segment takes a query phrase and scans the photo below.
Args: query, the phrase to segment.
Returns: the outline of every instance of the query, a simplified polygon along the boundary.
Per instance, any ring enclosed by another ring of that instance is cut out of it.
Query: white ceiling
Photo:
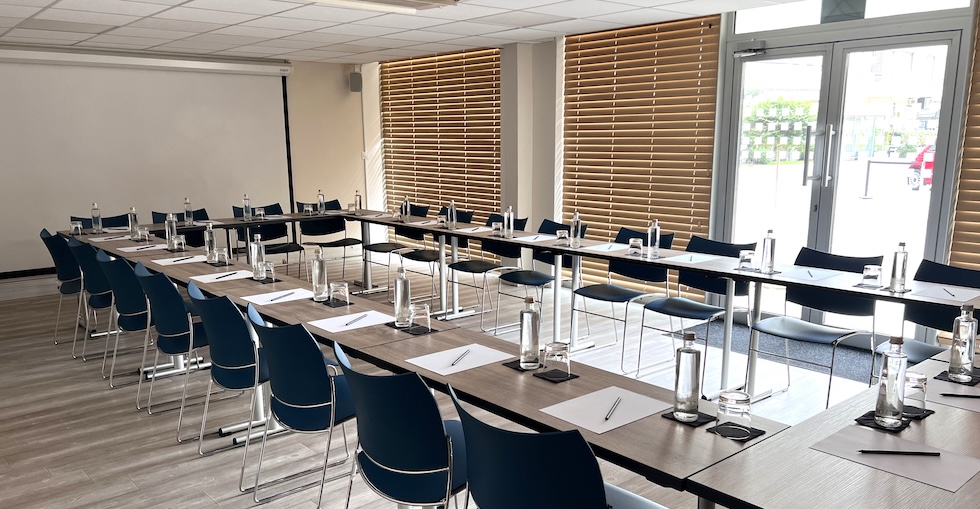
[[[496,47],[515,42],[540,42],[558,36],[611,29],[795,1],[791,0],[462,0],[456,5],[422,9],[411,15],[332,7],[306,0],[0,0],[0,46],[31,46],[244,58],[345,63],[366,63],[482,47]]]

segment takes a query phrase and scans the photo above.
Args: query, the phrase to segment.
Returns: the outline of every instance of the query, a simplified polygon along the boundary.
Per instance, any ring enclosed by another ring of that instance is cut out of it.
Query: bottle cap
[[[971,304],[963,304],[961,309],[964,311],[967,311],[971,312],[974,310],[974,306]]]
[[[695,341],[696,337],[694,332],[684,332],[683,335],[683,340],[688,341]]]
[[[532,296],[527,296],[525,299],[525,303],[526,303],[530,304],[535,302],[535,298]]]
[[[899,247],[905,247],[906,245],[906,243],[904,242],[899,242]]]
[[[890,344],[902,344],[905,342],[904,341],[903,337],[898,336],[894,336],[889,339]]]

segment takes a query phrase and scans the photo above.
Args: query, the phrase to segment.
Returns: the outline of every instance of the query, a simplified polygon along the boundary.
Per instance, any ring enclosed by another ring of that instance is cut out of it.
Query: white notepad
[[[168,246],[165,244],[148,244],[146,245],[130,247],[125,247],[119,248],[119,251],[130,253],[138,253],[146,251],[165,250]]]
[[[250,278],[253,276],[253,271],[249,270],[238,270],[234,271],[221,273],[199,275],[190,277],[190,279],[204,284],[236,280]]]
[[[700,263],[716,259],[719,256],[693,253],[695,254],[688,254],[680,255],[664,258],[661,260],[666,261],[676,262],[695,263]]]
[[[393,322],[395,317],[377,311],[369,310],[369,311],[322,319],[308,322],[312,326],[326,330],[332,333],[337,333]]]
[[[291,289],[247,296],[242,299],[257,305],[262,305],[275,304],[297,300],[310,299],[313,297],[313,291],[306,289]]]
[[[536,235],[531,235],[517,238],[514,240],[518,240],[528,242],[542,242],[553,241],[557,239],[556,235],[542,234],[534,234]]]
[[[838,275],[840,272],[814,268],[797,268],[782,273],[782,276],[785,277],[809,281],[816,281],[833,277]]]
[[[478,344],[464,346],[409,359],[405,361],[444,376],[498,362],[515,357],[513,354],[497,350]]]
[[[150,260],[156,264],[165,266],[191,263],[206,262],[208,257],[205,255],[186,255],[180,257]]]
[[[954,286],[931,286],[920,290],[913,291],[912,295],[930,298],[948,300],[955,300],[961,302],[968,302],[980,296],[980,291]],[[913,282],[913,285],[917,283]]]
[[[541,409],[541,411],[570,423],[598,434],[606,432],[671,408],[673,404],[658,400],[617,387],[613,386]],[[612,415],[605,419],[617,398],[622,398]]]
[[[628,245],[615,243],[608,243],[585,247],[584,250],[590,250],[600,252],[613,252],[628,249],[629,247]]]

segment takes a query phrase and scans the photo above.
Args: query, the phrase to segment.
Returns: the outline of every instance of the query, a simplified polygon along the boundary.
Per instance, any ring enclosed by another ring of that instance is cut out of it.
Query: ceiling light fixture
[[[326,5],[337,7],[390,13],[407,14],[416,14],[417,10],[411,7],[355,0],[313,0],[314,2]]]

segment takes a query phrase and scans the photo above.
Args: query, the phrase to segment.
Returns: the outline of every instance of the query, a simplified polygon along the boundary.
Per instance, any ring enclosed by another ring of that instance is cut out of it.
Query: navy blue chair
[[[343,217],[326,215],[324,216],[315,216],[299,221],[300,243],[304,246],[317,246],[323,249],[332,249],[341,248],[342,272],[342,279],[346,280],[346,260],[354,256],[347,256],[347,249],[363,244],[361,239],[347,237],[347,220]],[[342,210],[339,200],[335,199],[324,203],[324,211]],[[303,237],[322,237],[343,235],[333,240],[325,241],[305,241]],[[297,210],[303,210],[305,205],[311,205],[314,211],[319,212],[319,203],[312,203],[296,202]]]
[[[472,496],[481,509],[510,509],[515,507],[542,508],[645,509],[664,509],[660,505],[615,486],[604,482],[598,463],[589,445],[578,430],[538,433],[514,432],[497,428],[480,421],[463,408],[451,385],[449,391],[460,418],[465,436],[468,486],[467,503]],[[527,460],[527,451],[547,451],[548,462],[563,468],[542,468],[539,463]],[[527,487],[528,478],[534,480],[534,487]],[[542,487],[561,486],[557,489],[537,489]]]
[[[384,264],[386,268],[386,287],[390,290],[391,285],[390,270],[392,252],[411,249],[406,245],[398,242],[398,238],[401,237],[418,242],[424,242],[425,239],[423,231],[409,226],[394,226],[394,240],[391,242],[383,242],[364,245],[362,249],[364,263],[378,263],[371,260],[370,253],[379,253],[388,255],[388,261]],[[428,216],[429,206],[410,204],[409,210],[412,217],[424,218]],[[405,211],[402,203],[400,212],[404,217]],[[391,301],[390,295],[388,300]]]
[[[197,247],[204,247],[204,231],[190,231],[184,233],[186,242],[188,246]],[[192,210],[192,219],[195,221],[205,221],[210,219],[205,208]],[[152,211],[152,222],[155,224],[165,223],[166,217],[168,213]],[[178,222],[178,226],[183,226],[185,218],[185,212],[174,213]],[[159,232],[154,234],[160,238],[166,238],[166,232]]]
[[[681,321],[681,337],[685,331],[684,319],[695,320],[699,322],[707,322],[705,342],[705,356],[702,363],[702,381],[707,363],[707,343],[710,336],[711,323],[725,315],[725,307],[699,302],[680,296],[682,286],[708,293],[726,295],[727,279],[705,275],[697,272],[682,269],[677,271],[678,275],[677,286],[677,296],[654,300],[645,305],[642,322],[636,372],[638,376],[641,367],[642,353],[647,311],[652,311],[671,317],[678,317]],[[687,252],[707,254],[729,257],[738,257],[741,250],[754,250],[757,243],[736,244],[712,240],[698,236],[692,236],[686,248]],[[748,296],[750,284],[746,281],[736,281],[734,296],[739,297]],[[672,340],[676,335],[671,321],[670,333]]]
[[[103,228],[124,227],[128,227],[128,214],[122,214],[122,215],[102,217],[102,222]],[[91,215],[87,217],[83,216],[70,216],[70,221],[80,221],[84,229],[91,229],[93,226]]]
[[[289,253],[300,253],[297,270],[297,274],[301,273],[299,266],[303,261],[304,248],[299,244],[289,240],[288,225],[284,223],[273,223],[253,226],[248,228],[251,235],[259,234],[265,247],[266,255],[286,255],[286,272],[288,276]],[[284,214],[282,207],[278,202],[262,207],[252,207],[256,208],[264,208],[266,216]],[[246,237],[246,228],[235,228],[238,242],[247,245],[250,239]],[[244,216],[244,211],[242,207],[233,206],[233,217],[239,218]],[[267,243],[285,238],[284,242],[274,243]],[[238,247],[235,252],[239,252]]]
[[[587,285],[574,290],[572,297],[572,320],[577,312],[607,317],[613,320],[614,336],[618,334],[616,330],[616,322],[621,320],[615,316],[615,304],[625,304],[624,316],[622,320],[624,326],[622,342],[621,370],[624,366],[626,339],[628,320],[629,304],[638,299],[648,297],[656,294],[636,290],[622,286],[613,283],[613,276],[617,275],[642,284],[664,283],[664,294],[669,294],[667,286],[668,277],[666,268],[658,267],[646,263],[615,259],[608,261],[607,283]],[[576,296],[610,303],[611,313],[609,316],[588,312],[583,303],[583,309],[576,308]],[[627,245],[632,238],[641,238],[645,246],[647,242],[647,233],[622,227],[613,242]],[[674,233],[660,233],[659,246],[664,249],[670,249],[674,237]]]
[[[82,297],[79,303],[78,316],[84,316],[85,326],[85,332],[83,336],[83,347],[81,355],[83,360],[87,360],[85,355],[87,343],[93,330],[93,321],[97,321],[97,310],[108,309],[112,306],[112,289],[96,259],[96,251],[92,245],[83,243],[72,236],[67,244],[82,273]],[[75,351],[78,330],[76,326],[72,348],[72,357],[77,358]]]
[[[54,344],[58,344],[58,332],[62,308],[63,300],[66,295],[73,295],[81,301],[82,274],[78,264],[71,252],[65,239],[58,235],[53,235],[45,229],[41,229],[40,236],[51,257],[55,267],[58,284],[59,299],[58,310],[55,326]],[[77,316],[74,324],[77,330]]]
[[[267,419],[268,424],[273,417],[286,428],[301,433],[315,433],[327,431],[328,435],[322,467],[290,475],[277,480],[261,483],[260,477],[269,428],[267,423],[261,447],[253,497],[256,502],[263,502],[320,484],[318,507],[321,500],[328,467],[345,463],[350,457],[349,449],[343,460],[330,464],[329,455],[334,430],[339,424],[344,435],[344,445],[347,450],[347,437],[345,423],[355,417],[355,405],[346,375],[342,376],[336,364],[322,354],[318,344],[309,332],[300,324],[268,328],[251,303],[248,307],[248,315],[258,336],[267,357],[271,392],[270,413]],[[263,499],[259,497],[259,489],[315,472],[320,472],[319,480]],[[341,478],[349,474],[343,473],[329,480]]]
[[[159,354],[176,357],[187,356],[184,372],[184,385],[180,402],[177,429],[177,442],[184,442],[180,435],[182,420],[186,404],[188,383],[192,364],[199,364],[198,357],[194,352],[208,346],[208,338],[202,322],[195,322],[175,284],[164,273],[150,274],[141,263],[137,263],[134,271],[147,299],[156,334],[156,349],[153,366],[159,366]],[[148,414],[153,414],[152,403],[153,390],[157,376],[153,376],[151,380],[147,405]],[[140,408],[140,392],[142,381],[141,376],[137,396],[137,408]],[[144,353],[143,370],[146,370]]]
[[[413,372],[384,376],[370,376],[355,371],[338,343],[334,343],[335,353],[347,379],[358,415],[357,423],[358,443],[349,483],[346,508],[350,506],[350,497],[356,469],[360,467],[361,477],[370,488],[385,499],[400,504],[414,506],[446,506],[452,496],[465,488],[467,459],[463,430],[459,421],[443,420],[435,400],[420,376]]]
[[[110,388],[115,388],[114,377],[117,356],[119,349],[119,340],[122,332],[130,333],[143,332],[145,336],[151,324],[149,309],[145,295],[132,267],[124,258],[113,258],[100,249],[97,253],[96,258],[112,290],[112,301],[109,330],[115,332],[115,340],[113,348],[111,365],[108,375]],[[105,367],[108,354],[109,334],[107,334],[103,358],[103,377],[106,378]],[[145,340],[143,344],[144,355],[148,346]]]
[[[866,334],[867,331],[840,328],[813,323],[795,317],[777,316],[761,320],[751,326],[754,330],[784,339],[784,355],[757,349],[751,350],[787,360],[787,389],[790,383],[789,361],[793,360],[829,369],[826,405],[829,408],[830,394],[837,348],[842,341],[859,334]],[[786,290],[786,303],[791,302],[810,309],[853,316],[870,316],[872,320],[870,335],[870,352],[875,350],[875,333],[874,319],[876,299],[867,297],[847,295],[819,288],[789,286]],[[865,265],[881,265],[883,257],[854,257],[831,254],[804,247],[799,253],[794,264],[799,266],[850,272],[861,274]],[[811,359],[790,358],[788,345],[789,340],[832,346],[829,365]]]

